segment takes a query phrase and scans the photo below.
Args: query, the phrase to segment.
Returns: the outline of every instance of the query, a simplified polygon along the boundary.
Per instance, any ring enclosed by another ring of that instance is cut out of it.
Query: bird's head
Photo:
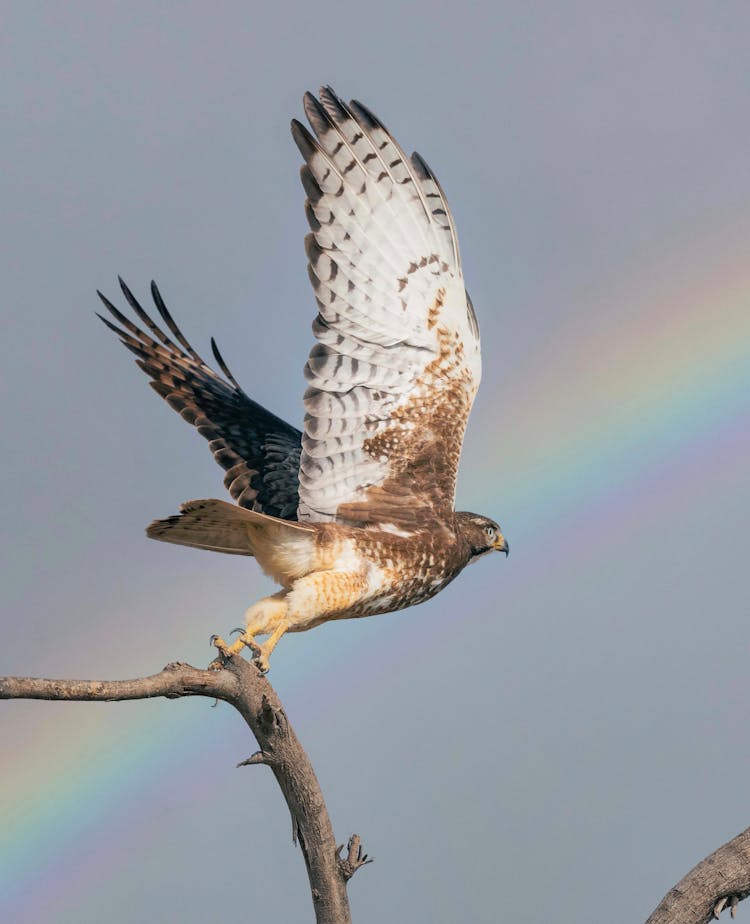
[[[456,521],[459,533],[468,545],[470,562],[487,553],[494,551],[505,552],[506,558],[509,553],[509,546],[503,535],[499,526],[494,520],[480,515],[467,512],[457,512]]]

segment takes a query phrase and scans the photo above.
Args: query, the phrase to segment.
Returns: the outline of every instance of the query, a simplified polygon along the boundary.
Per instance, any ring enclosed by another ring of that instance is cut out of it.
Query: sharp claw
[[[718,920],[722,911],[727,903],[727,898],[723,897],[718,900],[715,905],[712,912],[714,919]]]
[[[245,631],[246,630],[240,627],[236,627],[229,632],[230,635],[233,635],[237,633],[244,633]]]
[[[216,634],[212,634],[210,637],[209,642],[210,645],[214,645],[215,643],[219,638],[220,637]]]

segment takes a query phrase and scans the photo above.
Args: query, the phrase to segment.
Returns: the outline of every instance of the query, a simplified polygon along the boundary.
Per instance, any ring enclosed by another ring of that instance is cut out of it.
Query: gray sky
[[[93,316],[96,287],[115,297],[118,272],[144,300],[151,277],[199,352],[214,334],[236,376],[254,397],[298,426],[314,303],[305,272],[303,197],[288,119],[301,116],[301,94],[325,82],[373,107],[407,150],[419,149],[442,181],[458,223],[465,273],[482,329],[484,377],[466,440],[458,505],[499,519],[514,554],[482,560],[429,604],[398,614],[326,627],[281,641],[270,675],[317,769],[340,842],[356,829],[377,861],[355,877],[349,890],[357,924],[397,921],[637,922],[692,864],[750,823],[743,802],[750,766],[746,548],[750,451],[750,224],[748,11],[746,3],[246,4],[6,3],[0,39],[0,149],[3,479],[1,673],[120,678],[158,671],[170,659],[209,663],[208,635],[229,630],[269,585],[252,562],[148,542],[142,527],[192,497],[223,496],[222,476],[201,439],[153,395],[127,353]],[[230,710],[198,702],[113,705],[9,703],[0,707],[0,918],[16,922],[183,921],[224,920],[309,921],[307,883],[280,794],[263,768],[233,769],[254,745]]]

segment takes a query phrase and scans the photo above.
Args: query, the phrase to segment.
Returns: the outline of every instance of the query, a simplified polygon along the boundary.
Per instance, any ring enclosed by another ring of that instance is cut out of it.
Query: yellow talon
[[[269,669],[269,657],[289,626],[286,616],[285,592],[261,601],[249,609],[246,615],[247,626],[245,630],[237,629],[232,632],[242,632],[231,645],[218,635],[211,636],[211,642],[220,655],[211,666],[219,670],[229,658],[242,652],[244,646],[251,650],[253,660],[261,673],[266,673]],[[269,635],[262,646],[254,637]]]
[[[212,636],[211,642],[223,658],[228,658],[241,652],[246,645],[254,650],[255,648],[260,647],[250,638],[244,635],[238,638],[235,642],[229,645],[219,636]]]

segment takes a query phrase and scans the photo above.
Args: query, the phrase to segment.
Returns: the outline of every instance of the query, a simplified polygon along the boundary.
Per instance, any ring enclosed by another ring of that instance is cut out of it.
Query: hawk
[[[153,539],[231,554],[253,556],[282,589],[247,609],[245,630],[231,646],[215,635],[211,639],[224,658],[250,648],[262,672],[283,633],[307,630],[329,620],[367,616],[401,609],[432,598],[474,560],[492,551],[508,552],[508,545],[494,519],[454,509],[455,486],[464,431],[481,374],[479,330],[474,310],[464,286],[456,230],[443,190],[426,162],[415,152],[409,159],[383,124],[361,102],[344,103],[328,86],[317,97],[305,94],[304,108],[311,131],[294,119],[290,130],[305,162],[300,171],[306,198],[308,272],[318,309],[312,328],[316,340],[305,367],[304,421],[302,433],[252,400],[237,383],[212,339],[217,373],[195,352],[174,321],[154,283],[150,289],[161,323],[154,322],[121,279],[121,289],[140,326],[98,293],[114,321],[98,315],[132,352],[155,390],[208,441],[235,504],[216,499],[190,500],[173,516],[152,522],[146,534]]]

